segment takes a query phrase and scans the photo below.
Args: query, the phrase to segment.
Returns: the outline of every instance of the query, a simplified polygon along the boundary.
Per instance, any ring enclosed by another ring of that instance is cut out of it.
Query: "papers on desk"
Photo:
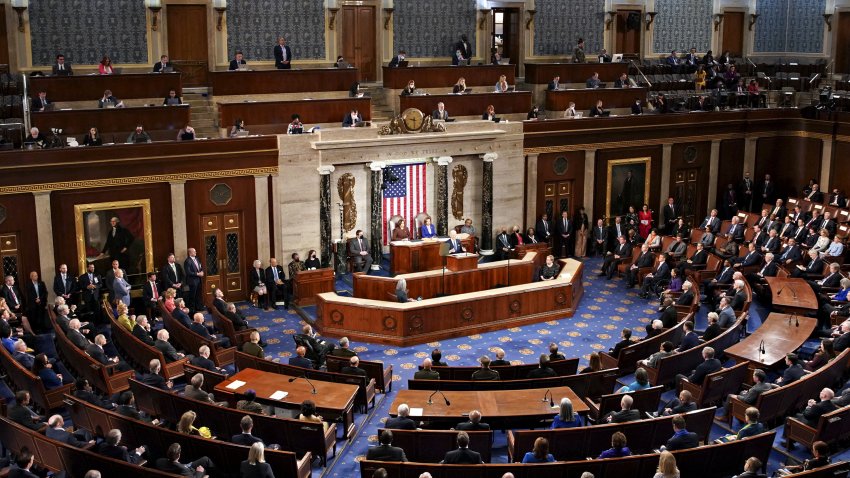
[[[231,390],[235,390],[245,385],[247,383],[246,382],[238,380],[234,380],[234,381],[226,386],[226,388]]]
[[[410,408],[410,412],[409,415],[412,416],[422,416],[423,414],[424,409],[422,408]]]
[[[269,397],[270,399],[277,400],[281,400],[287,396],[288,392],[278,390]]]

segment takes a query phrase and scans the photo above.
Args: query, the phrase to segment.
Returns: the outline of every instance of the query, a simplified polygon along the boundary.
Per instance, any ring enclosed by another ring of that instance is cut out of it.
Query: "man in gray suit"
[[[349,240],[349,250],[355,265],[355,269],[360,270],[362,264],[363,266],[362,270],[368,274],[371,268],[373,260],[369,252],[369,242],[364,236],[362,230],[356,230],[356,237]]]
[[[396,462],[404,462],[408,461],[402,448],[392,446],[393,435],[390,430],[383,430],[380,436],[380,445],[368,448],[366,459],[369,460],[374,460]]]
[[[729,303],[730,299],[724,295],[720,300],[719,313],[718,312],[719,317],[718,324],[722,329],[726,329],[732,326],[736,321],[735,313]]]
[[[749,405],[754,405],[756,402],[760,394],[779,386],[770,383],[766,381],[766,373],[760,369],[756,369],[753,373],[753,380],[754,384],[748,389],[741,394],[738,395],[730,394],[726,401],[723,421],[726,421],[731,414],[731,398],[736,397],[740,400]]]

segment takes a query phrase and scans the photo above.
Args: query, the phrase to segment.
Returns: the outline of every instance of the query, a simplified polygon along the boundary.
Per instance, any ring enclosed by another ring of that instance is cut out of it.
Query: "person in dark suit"
[[[169,363],[177,361],[183,358],[185,355],[179,352],[168,342],[170,336],[169,331],[163,328],[157,332],[157,338],[154,345],[163,355],[167,363]]]
[[[687,306],[693,303],[695,296],[691,283],[689,281],[685,281],[682,285],[683,292],[676,301],[674,305],[680,305]]]
[[[190,359],[190,364],[200,368],[221,374],[227,374],[226,370],[222,368],[216,367],[215,363],[209,358],[210,354],[210,349],[207,345],[203,345],[199,348],[198,355]]]
[[[805,266],[799,264],[791,270],[791,278],[802,278],[810,280],[816,280],[822,278],[825,263],[818,253],[817,251],[809,251],[810,262]]]
[[[143,290],[143,299],[149,313],[153,317],[157,311],[159,302],[162,298],[161,292],[157,280],[156,272],[149,272],[147,275],[147,280],[143,285],[142,292]]]
[[[56,296],[60,296],[64,298],[66,303],[70,305],[77,303],[77,291],[78,293],[76,277],[68,273],[68,266],[65,264],[60,264],[58,272],[54,278],[53,285],[53,291]]]
[[[596,225],[591,232],[591,242],[593,246],[594,253],[602,256],[606,253],[608,238],[608,228],[604,226],[604,222],[602,218],[599,218]]]
[[[461,64],[466,66],[471,58],[472,54],[471,46],[469,42],[466,34],[462,34],[458,42],[454,46],[454,53],[452,57],[452,64],[457,65]]]
[[[183,287],[185,279],[185,275],[183,267],[176,260],[174,253],[169,253],[167,260],[161,271],[162,291],[172,288],[176,290],[178,298],[182,295]]]
[[[559,75],[555,75],[552,80],[548,83],[547,90],[550,91],[554,91],[559,89],[560,77]]]
[[[229,348],[231,345],[229,338],[220,334],[211,334],[209,330],[204,323],[205,319],[203,313],[197,312],[193,316],[190,328],[193,332],[208,340],[214,341],[217,347],[225,348]]]
[[[758,273],[747,274],[746,279],[751,285],[763,282],[764,277],[775,277],[778,272],[778,264],[773,260],[774,256],[772,253],[768,253],[764,256],[765,260],[765,263]]]
[[[660,313],[659,320],[661,320],[665,329],[673,327],[678,322],[677,317],[676,309],[672,298],[666,296],[659,311]],[[651,325],[651,324],[647,324],[647,332]]]
[[[338,342],[339,346],[335,348],[331,351],[331,355],[339,357],[348,358],[356,355],[356,352],[350,349],[350,340],[346,337],[342,337]]]
[[[548,214],[544,213],[539,220],[537,220],[535,227],[535,233],[538,241],[543,242],[548,242],[552,237],[553,227],[551,222],[548,217]]]
[[[819,189],[819,184],[813,183],[811,191],[804,198],[815,203],[822,203],[824,198],[823,193]]]
[[[230,62],[228,70],[230,71],[239,70],[241,66],[246,65],[246,61],[244,60],[244,56],[242,50],[237,50],[235,53],[235,57]]]
[[[286,45],[286,39],[282,36],[277,39],[278,44],[274,48],[275,67],[278,69],[291,69],[292,54],[290,47]]]
[[[47,98],[47,95],[45,91],[39,91],[37,96],[32,98],[31,109],[32,112],[40,112],[45,110],[48,105],[53,103]]]
[[[571,242],[573,230],[573,223],[569,218],[568,211],[562,211],[561,216],[557,223],[556,222],[557,238],[558,256],[563,258],[571,256]]]
[[[432,119],[441,120],[445,121],[449,119],[449,113],[445,108],[445,104],[442,102],[438,102],[437,107],[431,114]]]
[[[672,420],[672,424],[674,432],[673,436],[667,441],[664,449],[668,451],[672,451],[699,447],[699,440],[696,433],[687,431],[684,415],[675,415]]]
[[[779,264],[789,265],[802,259],[802,255],[800,247],[798,246],[793,238],[791,238],[783,249],[779,257]]]
[[[785,362],[787,367],[783,372],[781,377],[777,379],[775,383],[782,385],[786,385],[794,382],[806,375],[806,371],[802,365],[797,355],[793,353],[786,354]]]
[[[676,398],[674,398],[665,404],[662,413],[665,416],[688,413],[697,409],[697,404],[693,399],[693,395],[687,390],[682,390]]]
[[[351,255],[356,270],[359,271],[361,270],[367,274],[369,274],[373,260],[369,251],[369,242],[364,236],[362,230],[357,230],[354,238],[350,239],[348,243],[348,249]]]
[[[469,443],[469,437],[467,433],[463,431],[460,431],[457,436],[458,449],[447,452],[444,458],[441,462],[443,464],[479,464],[483,463],[480,453],[468,449]]]
[[[731,412],[731,397],[736,397],[743,402],[749,405],[754,405],[760,394],[777,387],[777,385],[766,382],[766,373],[761,369],[756,369],[753,373],[753,384],[749,389],[738,395],[730,394],[725,403],[724,421],[726,421]]]
[[[716,312],[709,312],[707,318],[708,324],[700,339],[704,342],[711,340],[721,334],[723,329],[719,326],[718,321],[718,316]]]
[[[401,403],[397,409],[397,417],[391,417],[386,421],[385,426],[386,429],[413,430],[417,430],[417,425],[415,421],[409,418],[410,409],[407,404]]]
[[[679,348],[678,346],[677,352],[683,352],[692,348],[699,345],[699,336],[695,333],[694,329],[694,325],[692,321],[688,321],[684,323],[683,328],[684,335],[681,342]]]
[[[356,375],[366,377],[367,373],[364,369],[359,367],[360,362],[359,357],[355,356],[350,357],[348,365],[341,367],[340,372],[341,374]]]
[[[289,309],[289,302],[288,291],[285,274],[282,266],[278,265],[276,258],[271,258],[269,267],[265,268],[265,283],[268,289],[270,306],[276,310],[278,301],[283,300],[285,309]]]
[[[142,315],[136,317],[136,319],[132,333],[134,336],[146,344],[150,346],[155,346],[155,342],[151,334],[151,328],[148,320],[146,316]]]
[[[621,400],[621,409],[617,411],[613,411],[606,415],[603,421],[610,423],[623,423],[633,421],[640,420],[640,411],[632,409],[633,403],[633,398],[629,395],[624,395]]]
[[[392,58],[388,65],[388,67],[392,68],[399,67],[401,62],[405,60],[406,55],[406,51],[404,50],[399,50],[398,54]]]
[[[492,370],[490,367],[491,362],[489,357],[487,355],[483,355],[479,360],[481,368],[473,373],[471,377],[472,380],[500,380],[500,376],[498,371]]]
[[[186,282],[188,286],[187,304],[191,311],[199,311],[204,309],[202,298],[203,289],[202,284],[205,274],[203,266],[196,256],[196,248],[188,248],[188,256],[185,260],[183,265],[186,275]]]
[[[160,374],[161,370],[161,364],[159,359],[151,359],[149,363],[149,372],[141,375],[140,382],[152,387],[158,388],[162,390],[168,391],[173,388],[173,383],[171,380],[167,380]]]
[[[752,205],[757,206],[760,204],[770,204],[774,203],[775,199],[775,186],[771,179],[770,174],[766,174],[764,180],[758,187],[756,190],[757,196],[756,201],[762,201],[759,203],[755,203]]]
[[[35,271],[31,271],[29,275],[29,280],[26,284],[27,302],[26,311],[31,326],[35,327],[36,331],[46,331],[52,328],[46,319],[47,309],[48,290],[44,282],[39,278],[39,273]]]
[[[550,359],[547,354],[541,354],[539,361],[538,367],[533,369],[528,372],[527,378],[539,378],[554,377],[558,375],[549,365]]]
[[[507,229],[503,227],[500,234],[496,237],[496,256],[497,260],[504,260],[508,259],[513,248],[511,239],[511,235],[509,235]]]
[[[589,117],[598,117],[605,116],[606,110],[604,109],[602,99],[596,101],[596,105],[591,108],[589,112]]]
[[[680,277],[686,277],[686,271],[689,269],[702,269],[708,261],[708,253],[705,249],[703,243],[697,243],[695,252],[691,257],[683,261],[677,266],[678,272]]]
[[[146,451],[145,447],[139,447],[134,450],[130,451],[124,446],[120,445],[122,437],[122,432],[117,429],[111,429],[107,434],[104,441],[98,446],[98,453],[104,456],[128,463],[139,465],[143,460],[142,456]]]
[[[67,62],[63,54],[58,54],[56,57],[56,63],[52,67],[52,74],[55,76],[73,76],[73,70],[71,64]]]
[[[89,342],[86,338],[80,331],[81,326],[81,322],[77,319],[71,319],[68,323],[68,328],[67,337],[75,346],[81,350],[86,350],[89,344]]]
[[[154,64],[153,69],[153,73],[165,73],[169,68],[173,69],[173,66],[169,63],[169,59],[168,55],[161,55],[160,61]]]
[[[313,364],[311,360],[306,358],[306,348],[302,346],[298,346],[296,349],[296,356],[290,357],[288,364],[308,369],[314,369]]]
[[[669,197],[666,204],[662,210],[663,222],[664,220],[665,233],[668,235],[672,234],[672,231],[678,219],[682,213],[680,206],[676,205],[673,197]]]
[[[187,464],[180,463],[181,453],[181,446],[177,443],[173,443],[167,448],[166,457],[160,458],[156,460],[156,468],[169,473],[196,478],[201,478],[215,474],[215,464],[206,456],[201,457]]]
[[[613,347],[609,351],[610,355],[615,358],[618,358],[620,353],[624,348],[629,346],[635,343],[632,339],[632,330],[628,328],[624,328],[621,332],[621,340]]]
[[[643,113],[643,109],[641,101],[639,98],[635,98],[635,102],[632,104],[631,109],[631,114],[634,115],[642,115]]]
[[[7,417],[12,421],[16,423],[32,430],[37,431],[43,429],[48,425],[41,421],[41,417],[30,409],[31,394],[26,390],[22,390],[15,393],[15,403],[8,408]]]
[[[39,475],[29,471],[35,466],[35,457],[25,445],[12,462],[17,466],[8,468],[8,478],[40,478]]]
[[[468,415],[469,419],[467,421],[459,423],[454,428],[459,431],[486,431],[490,430],[489,424],[482,422],[482,415],[480,411],[476,410],[471,410]]]
[[[614,251],[607,254],[603,262],[602,269],[600,276],[605,275],[608,280],[612,278],[617,269],[617,265],[622,262],[632,257],[632,248],[630,243],[628,243],[625,236],[618,236],[619,245],[615,247]]]
[[[413,378],[417,380],[439,380],[440,376],[439,372],[432,370],[432,360],[428,358],[425,359],[423,359],[422,368],[415,373]]]
[[[832,401],[835,396],[834,392],[829,388],[823,388],[819,394],[819,400],[810,399],[807,403],[807,406],[802,413],[795,415],[796,418],[810,427],[817,428],[820,417],[825,414],[835,410],[838,408]]]
[[[75,383],[75,389],[73,396],[78,399],[94,405],[98,407],[113,410],[116,408],[115,404],[108,400],[101,398],[94,392],[93,388],[88,380],[84,378],[78,378]]]
[[[227,303],[225,312],[224,317],[230,320],[233,324],[235,330],[238,331],[248,329],[249,325],[246,318],[239,312],[234,303]]]
[[[392,446],[393,435],[391,430],[384,429],[379,438],[380,446],[371,447],[367,450],[366,459],[371,460],[394,462],[404,462],[408,461],[402,448]]]
[[[632,265],[630,265],[626,273],[626,283],[628,289],[634,288],[638,281],[638,275],[640,268],[645,268],[652,267],[655,262],[655,255],[649,250],[649,246],[646,244],[641,245],[641,252]]]
[[[94,444],[96,440],[91,440],[86,437],[86,433],[82,430],[72,433],[65,429],[64,425],[64,421],[61,415],[53,415],[48,420],[48,427],[45,433],[47,437],[75,447],[80,448],[89,444]]]
[[[233,435],[231,438],[231,442],[246,446],[250,446],[256,443],[262,443],[262,439],[253,435],[252,433],[253,425],[253,420],[250,415],[245,415],[240,421],[240,425],[241,433]]]
[[[264,445],[260,441],[251,445],[249,450],[248,459],[240,462],[240,478],[275,478],[270,464],[265,462],[264,455]]]

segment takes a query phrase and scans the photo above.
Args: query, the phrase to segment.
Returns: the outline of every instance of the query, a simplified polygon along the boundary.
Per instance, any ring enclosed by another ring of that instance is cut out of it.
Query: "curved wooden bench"
[[[377,361],[360,360],[359,366],[366,371],[368,379],[375,379],[376,389],[382,393],[392,392],[392,380],[393,368],[392,364],[387,364]],[[349,363],[349,358],[335,356],[328,354],[326,357],[327,370],[331,372],[338,372]]]
[[[446,380],[471,380],[473,375],[476,371],[480,370],[480,366],[433,366],[433,370],[440,373],[440,378]],[[501,380],[508,380],[525,379],[530,371],[539,367],[538,363],[501,366],[491,366],[491,369],[499,372]],[[553,369],[558,376],[573,375],[577,373],[579,358],[568,358],[570,359],[558,360],[549,362],[549,367]],[[420,364],[419,370],[423,369]]]
[[[112,340],[121,353],[122,357],[137,371],[145,373],[148,372],[150,360],[155,359],[159,360],[162,366],[161,373],[168,381],[183,376],[184,372],[184,364],[188,362],[189,358],[183,358],[174,362],[167,362],[160,350],[143,342],[119,324],[115,320],[110,311],[108,315],[110,322],[112,333]]]
[[[786,431],[787,443],[786,447],[789,451],[793,446],[794,442],[802,443],[807,449],[811,449],[812,444],[816,441],[822,441],[828,444],[832,444],[844,439],[850,435],[850,406],[846,406],[820,416],[817,427],[812,427],[794,417],[788,417],[786,420]]]
[[[697,407],[723,402],[729,394],[738,392],[741,383],[746,383],[749,374],[748,363],[744,362],[729,368],[725,368],[713,373],[706,375],[702,384],[694,384],[685,380],[680,381],[678,385],[678,390],[688,390],[692,395]]]
[[[646,359],[652,354],[659,351],[661,344],[667,340],[675,344],[680,342],[683,335],[683,326],[685,322],[691,319],[694,315],[690,314],[682,318],[677,325],[668,329],[653,337],[639,341],[622,349],[618,357],[614,357],[605,352],[599,352],[600,360],[603,368],[617,368],[625,375],[633,372],[637,369],[637,361]]]
[[[215,341],[204,337],[198,334],[186,327],[173,317],[171,313],[164,307],[160,307],[164,327],[171,333],[171,338],[179,344],[187,354],[191,354],[196,355],[201,346],[205,345],[209,347],[210,351],[210,359],[219,367],[233,363],[236,347],[222,348],[221,346],[217,346]]]
[[[222,315],[214,305],[210,296],[206,301],[207,308],[213,320],[214,325],[219,332],[230,339],[232,345],[241,351],[241,346],[246,342],[250,341],[250,334],[258,329],[254,328],[248,328],[237,332],[231,320]]]
[[[62,397],[65,393],[69,393],[74,384],[66,384],[52,390],[48,390],[44,385],[41,378],[31,372],[15,360],[5,347],[0,347],[0,366],[5,372],[7,379],[6,381],[10,388],[15,392],[23,390],[30,392],[32,404],[39,410],[44,413],[62,406]]]
[[[432,463],[437,463],[441,461],[447,452],[457,448],[457,431],[453,430],[396,430],[391,430],[393,437],[392,445],[403,449],[408,460],[417,462]],[[487,463],[491,462],[492,454],[493,430],[487,431],[466,431],[470,438],[469,449],[480,453],[483,461]],[[376,435],[380,436],[384,428],[379,428]]]
[[[585,401],[590,409],[589,414],[593,421],[598,421],[608,413],[620,410],[621,401],[624,395],[629,395],[634,399],[632,409],[640,411],[643,415],[644,412],[654,412],[658,410],[659,401],[665,387],[660,386],[654,386],[646,389],[633,392],[606,394],[601,396],[599,402],[595,402],[587,399]]]

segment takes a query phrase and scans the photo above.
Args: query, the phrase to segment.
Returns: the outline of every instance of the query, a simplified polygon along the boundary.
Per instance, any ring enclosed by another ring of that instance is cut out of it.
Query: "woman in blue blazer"
[[[436,231],[434,226],[430,217],[425,217],[424,224],[420,227],[421,231],[420,235],[422,239],[428,238],[432,238],[436,237]]]

